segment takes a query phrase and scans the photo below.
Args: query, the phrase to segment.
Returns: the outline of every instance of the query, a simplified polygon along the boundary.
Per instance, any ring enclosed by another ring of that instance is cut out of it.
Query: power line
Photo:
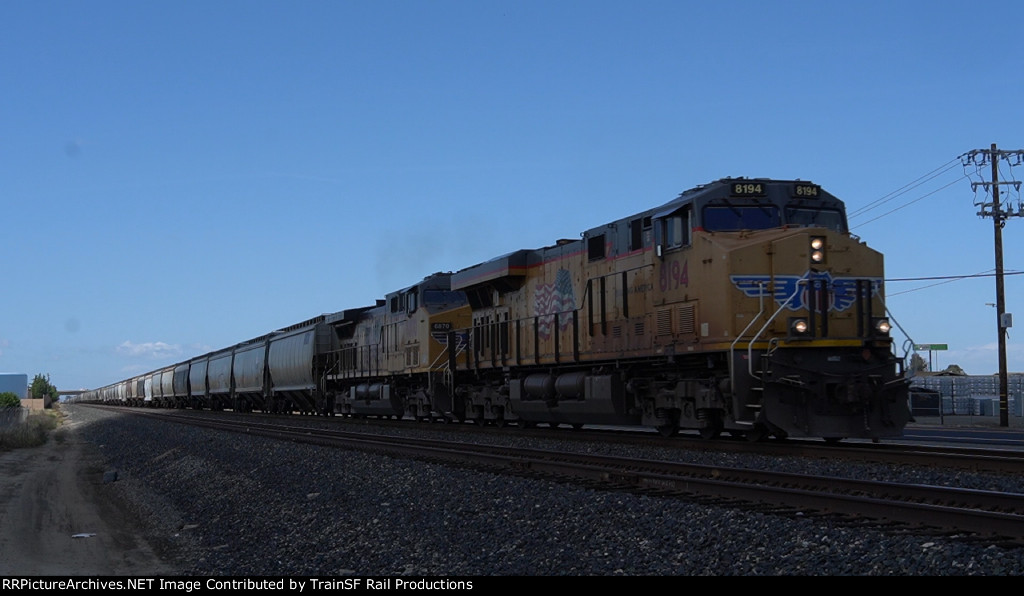
[[[982,272],[977,274],[954,276],[941,276],[914,278],[898,278],[885,280],[886,283],[895,282],[918,281],[941,280],[940,282],[898,292],[886,292],[886,298],[919,291],[965,279],[991,277],[995,277],[995,273]],[[1024,271],[1014,271],[1005,274],[1008,275],[1017,275],[1024,274]]]
[[[925,183],[954,168],[963,156],[959,156],[951,160],[901,187],[850,213],[849,217],[854,218],[859,217],[868,212]]]
[[[995,273],[986,273],[992,270],[988,270],[987,271],[975,274],[951,276],[935,276],[911,278],[894,278],[885,280],[886,283],[891,282],[921,281],[940,280],[950,280],[954,281],[964,279],[982,277],[991,277],[995,276]],[[1024,271],[1014,271],[1005,273],[1007,275],[1013,275],[1024,274]]]
[[[991,203],[975,202],[980,208],[978,215],[984,217],[992,217],[994,226],[995,265],[998,344],[1000,421],[1000,426],[1008,427],[1008,389],[1006,343],[1007,329],[1011,326],[1010,317],[1005,311],[1002,230],[1007,219],[1024,215],[1024,206],[1018,204],[1018,209],[1015,214],[1011,208],[1004,210],[999,186],[1019,189],[1021,183],[1017,181],[1000,181],[998,166],[1001,161],[1006,161],[1009,169],[1016,165],[1020,165],[1024,159],[1024,150],[1009,151],[997,149],[997,145],[993,143],[989,149],[972,150],[962,155],[964,167],[973,164],[983,181],[976,183],[972,182],[972,187],[976,192],[979,187],[990,191]],[[984,182],[982,166],[991,163],[991,182]]]
[[[896,212],[952,186],[964,178],[972,180],[972,173],[967,170],[970,165],[976,166],[973,174],[983,176],[980,169],[991,161],[990,150],[973,150],[958,156],[864,206],[847,213],[849,219],[856,219],[892,201],[954,169],[959,162],[964,167],[964,174],[955,180],[871,219],[860,223],[852,227],[860,227]],[[999,151],[996,159],[1003,159],[1011,166],[1021,165],[1024,160],[1020,151]],[[1000,184],[1019,192],[1021,182],[1005,181]],[[991,215],[985,209],[992,205],[979,201],[974,202],[984,210],[978,215],[985,216]],[[983,182],[972,182],[972,188],[976,193],[979,187],[987,189],[990,183]],[[1006,208],[1004,215],[1016,216],[1024,214],[1024,207],[1019,207],[1016,213]],[[1017,161],[1010,161],[1013,157]]]
[[[852,226],[851,229],[857,228],[882,218],[911,205],[953,185],[957,183],[962,179],[968,177],[965,175],[933,191],[919,197],[872,219],[860,223],[855,226]]]

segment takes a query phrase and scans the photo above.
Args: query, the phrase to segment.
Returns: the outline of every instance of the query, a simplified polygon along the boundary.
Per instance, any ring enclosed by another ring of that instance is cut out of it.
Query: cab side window
[[[665,244],[668,249],[683,247],[691,244],[691,220],[690,215],[691,211],[689,207],[663,219]]]

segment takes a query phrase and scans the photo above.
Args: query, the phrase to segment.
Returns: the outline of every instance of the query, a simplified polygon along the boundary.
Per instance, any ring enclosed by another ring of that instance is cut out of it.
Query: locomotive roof
[[[663,216],[688,203],[705,203],[718,200],[724,202],[734,200],[765,200],[778,204],[791,204],[795,200],[816,205],[842,209],[844,206],[842,201],[812,182],[798,179],[793,180],[758,178],[735,178],[727,177],[683,191],[678,197],[652,210],[650,214],[655,217]]]
[[[756,178],[723,178],[713,182],[697,186],[683,192],[674,199],[657,207],[621,219],[614,223],[625,223],[641,218],[659,218],[668,216],[687,205],[693,205],[695,212],[708,205],[739,206],[769,203],[783,207],[823,208],[843,212],[844,206],[841,200],[809,181]],[[526,267],[542,253],[559,250],[570,244],[580,245],[581,239],[559,241],[553,246],[535,249],[523,249],[511,252],[460,270],[452,276],[452,289],[464,289],[474,285],[505,278],[522,277],[525,273]],[[610,224],[604,224],[584,232],[583,237],[599,233]],[[845,228],[845,212],[842,217]]]

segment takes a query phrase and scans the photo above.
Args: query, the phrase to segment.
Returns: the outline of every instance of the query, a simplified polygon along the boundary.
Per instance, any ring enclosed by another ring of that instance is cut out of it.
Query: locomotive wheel
[[[716,412],[703,412],[703,425],[699,429],[699,435],[704,440],[714,440],[721,436],[723,429],[723,424],[721,419],[721,415]]]
[[[715,439],[719,437],[721,433],[721,428],[715,425],[710,426],[702,427],[699,432],[700,436],[703,440],[711,440]]]
[[[679,425],[676,423],[668,423],[656,427],[658,431],[662,436],[667,438],[672,437],[678,434],[679,430]]]
[[[533,428],[536,424],[530,421],[520,419],[517,423],[520,429],[524,429]]]
[[[750,430],[746,431],[745,436],[748,442],[758,442],[766,440],[769,436],[769,432],[767,428],[761,425],[756,425]]]

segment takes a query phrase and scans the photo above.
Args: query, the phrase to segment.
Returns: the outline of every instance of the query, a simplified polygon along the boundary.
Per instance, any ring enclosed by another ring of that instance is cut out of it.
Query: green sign
[[[928,351],[937,351],[948,350],[948,344],[915,344],[914,347],[915,350]]]

